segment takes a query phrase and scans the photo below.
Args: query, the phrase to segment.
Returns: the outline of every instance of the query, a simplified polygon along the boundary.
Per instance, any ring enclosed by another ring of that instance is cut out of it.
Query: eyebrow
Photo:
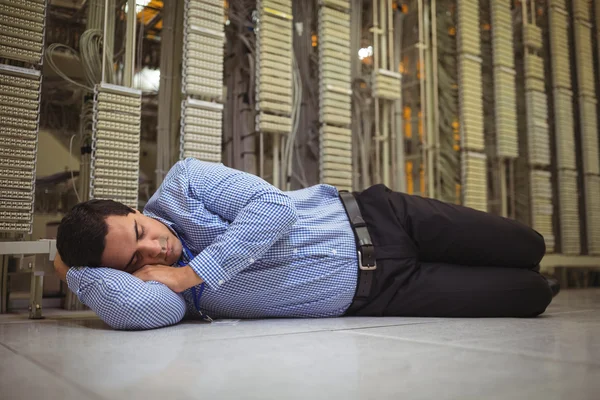
[[[134,220],[134,231],[136,238],[136,243],[139,239],[139,233],[138,228],[137,221]],[[134,251],[134,253],[129,261],[125,267],[124,270],[128,269],[131,265],[131,263],[132,263],[136,253]]]

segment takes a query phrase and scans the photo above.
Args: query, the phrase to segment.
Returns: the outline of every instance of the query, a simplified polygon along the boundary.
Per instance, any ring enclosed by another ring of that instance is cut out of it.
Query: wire
[[[95,29],[88,29],[82,35],[80,39],[80,51],[79,53],[74,49],[64,44],[58,43],[50,44],[46,50],[45,57],[50,67],[55,73],[68,82],[89,92],[93,92],[96,84],[100,82],[102,71],[102,62],[101,49],[103,37],[103,31]],[[58,49],[64,49],[71,53],[77,61],[81,64],[87,85],[77,82],[66,75],[55,63],[54,56]],[[114,74],[112,68],[108,70],[109,80],[113,82]],[[112,61],[109,59],[108,63],[112,65]]]
[[[68,82],[74,85],[84,89],[87,91],[93,91],[93,88],[75,81],[70,78],[63,72],[58,67],[55,63],[53,57],[57,49],[62,48],[67,50],[72,53],[77,61],[81,63],[80,57],[76,50],[66,45],[58,43],[54,43],[49,45],[45,53],[45,58],[48,64],[53,71],[62,78]]]
[[[286,179],[288,190],[290,185],[290,180],[292,173],[293,149],[295,145],[300,119],[300,111],[302,99],[302,82],[300,77],[300,73],[297,61],[294,52],[292,52],[292,70],[293,96],[292,113],[291,117],[292,121],[292,130],[286,141],[286,145],[282,162],[282,174]]]
[[[77,135],[73,134],[70,139],[69,146],[69,166],[71,177],[71,182],[78,201],[78,202],[82,202],[75,184],[74,178],[74,174],[73,170],[70,165],[72,157],[72,149],[73,141],[76,136]]]
[[[143,50],[144,34],[145,36],[144,30],[145,26],[142,20],[139,25],[137,43],[137,53],[134,57],[133,63],[135,67],[134,73],[142,70],[143,58]],[[142,77],[140,73],[138,76],[138,83],[132,82],[132,86],[141,89],[142,87]],[[136,62],[135,57],[137,57],[137,65]],[[135,79],[135,76],[131,78]]]
[[[102,73],[102,57],[103,35],[103,30],[89,29],[82,34],[80,41],[81,56],[85,75],[89,85],[93,87],[94,86],[101,81]],[[114,82],[114,72],[113,68],[107,68],[108,82]],[[112,65],[112,55],[107,53],[107,61],[108,65]]]
[[[255,50],[254,46],[251,45],[247,37],[243,35],[239,34],[238,37],[250,51],[253,57],[255,57]]]

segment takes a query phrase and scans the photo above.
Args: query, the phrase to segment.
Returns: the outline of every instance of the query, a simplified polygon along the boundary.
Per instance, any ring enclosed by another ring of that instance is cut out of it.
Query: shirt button
[[[254,263],[256,261],[252,258],[250,258],[249,261],[250,263]]]
[[[335,255],[337,254],[337,250],[333,249],[335,250],[332,250],[332,254]]]
[[[218,283],[219,285],[223,285],[224,284],[224,280],[219,280]]]
[[[295,254],[299,253],[298,252],[298,249],[295,249],[294,247],[293,252]]]

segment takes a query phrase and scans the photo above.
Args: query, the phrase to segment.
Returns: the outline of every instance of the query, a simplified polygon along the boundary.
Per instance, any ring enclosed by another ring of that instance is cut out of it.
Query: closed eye
[[[136,271],[138,269],[137,264],[139,260],[139,255],[136,251],[134,258],[130,264],[126,269],[126,272],[132,273]],[[138,241],[144,237],[146,232],[144,227],[140,225],[140,229],[138,233],[138,226],[136,222],[136,231],[137,241]]]
[[[137,252],[137,250],[131,257],[131,258],[123,270],[126,271],[130,271],[133,266],[137,263],[139,256]],[[140,239],[140,230],[138,227],[137,221],[135,219],[134,222],[134,232],[137,243]],[[144,232],[144,228],[142,227],[141,226],[141,231],[143,237]]]

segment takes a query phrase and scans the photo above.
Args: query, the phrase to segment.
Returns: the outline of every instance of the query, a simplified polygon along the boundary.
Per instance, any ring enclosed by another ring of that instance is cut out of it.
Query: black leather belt
[[[357,245],[359,266],[359,274],[355,299],[365,299],[369,296],[376,268],[375,254],[374,247],[365,222],[360,211],[358,204],[353,194],[342,190],[339,194],[354,232]]]

